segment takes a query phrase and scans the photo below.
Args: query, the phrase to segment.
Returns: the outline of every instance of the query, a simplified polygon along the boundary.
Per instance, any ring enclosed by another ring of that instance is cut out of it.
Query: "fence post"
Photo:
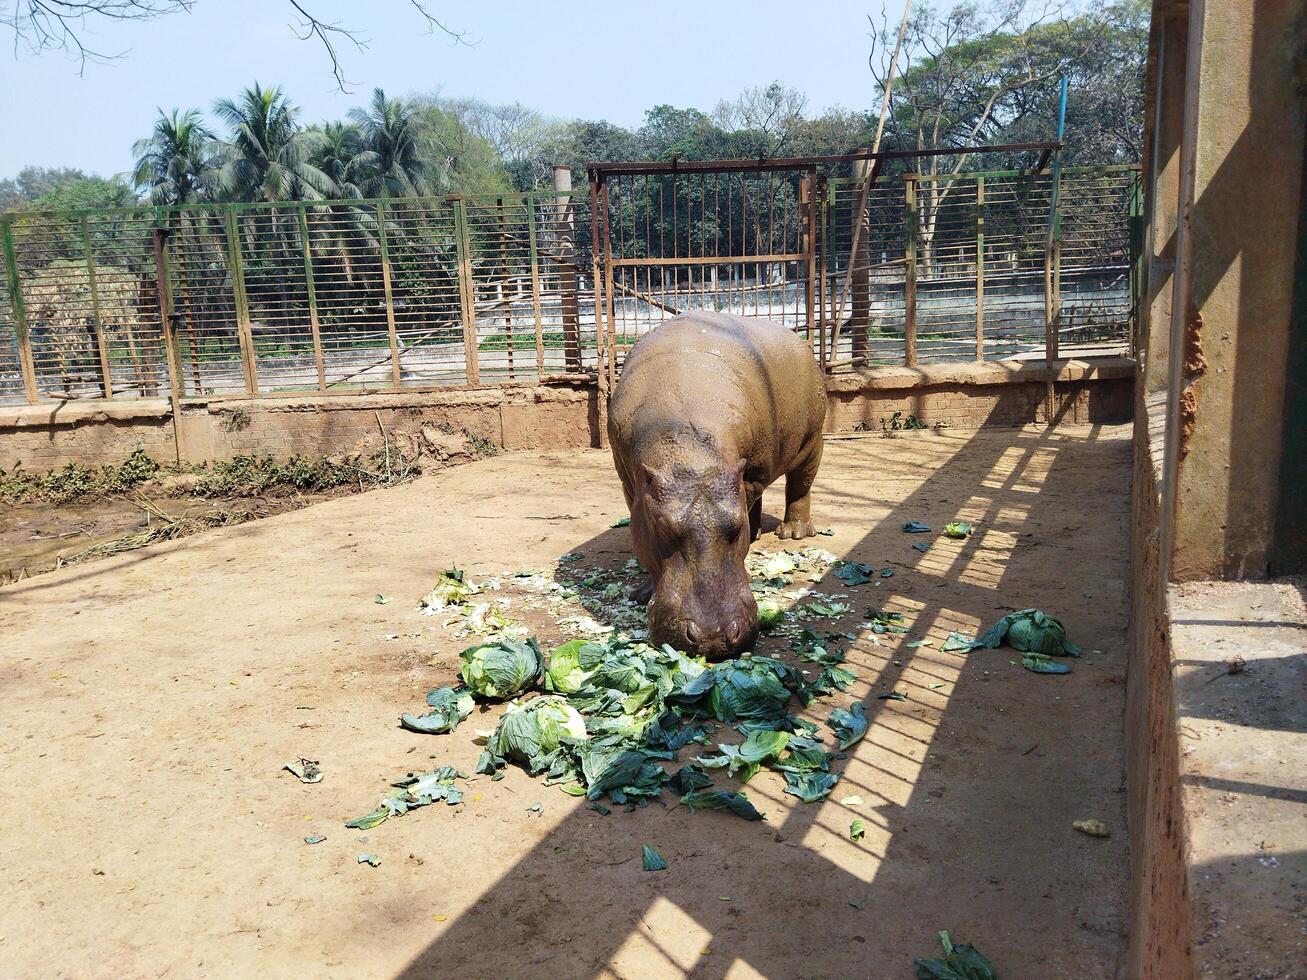
[[[507,221],[504,197],[498,197],[495,202],[498,213],[498,247],[500,266],[500,280],[497,298],[504,313],[504,329],[508,380],[514,380],[514,347],[512,329],[512,303],[511,280],[509,273],[510,262],[507,252]]]
[[[1129,298],[1129,354],[1133,359],[1138,357],[1141,324],[1140,309],[1143,294],[1144,272],[1143,249],[1144,241],[1142,203],[1142,175],[1139,170],[1131,171],[1129,187],[1128,219],[1130,259]]]
[[[907,174],[904,178],[905,201],[904,208],[905,241],[904,320],[904,362],[906,366],[915,366],[917,362],[916,337],[916,307],[917,303],[916,280],[916,176]]]
[[[254,395],[257,391],[257,379],[255,359],[244,279],[241,247],[236,222],[234,205],[226,205],[225,214],[226,235],[228,246],[228,262],[232,280],[237,323],[237,333],[246,393]]]
[[[605,363],[603,282],[609,271],[606,265],[601,272],[600,235],[600,210],[601,206],[600,189],[600,172],[592,170],[589,175],[589,195],[591,219],[592,287],[595,317],[597,405],[597,440],[600,448],[607,448],[608,389]]]
[[[301,202],[297,209],[297,216],[303,256],[307,300],[309,312],[311,336],[319,391],[326,391],[324,359],[321,340],[319,316],[316,297],[316,291],[306,210],[306,205]]]
[[[579,322],[578,272],[575,251],[574,213],[570,194],[561,194],[555,198],[555,220],[558,248],[559,283],[565,370],[579,373],[582,369]],[[572,176],[570,167],[557,165],[553,169],[553,185],[556,192],[570,192],[572,188]]]
[[[376,211],[378,226],[378,238],[389,347],[392,370],[392,387],[398,390],[401,386],[401,372],[396,321],[394,312],[391,275],[386,228],[385,206],[383,202],[377,202]]]
[[[32,351],[29,337],[12,233],[12,215],[0,215],[0,238],[3,244],[7,283],[9,291],[11,312],[14,324],[20,371],[28,404],[35,404],[38,398]]]
[[[477,352],[477,332],[475,316],[475,292],[473,287],[470,254],[470,244],[466,224],[466,209],[464,200],[457,198],[453,202],[455,217],[455,231],[460,307],[464,341],[466,382],[470,385],[480,384]]]
[[[165,233],[160,216],[156,216],[156,223],[151,235],[156,273],[156,292],[160,315],[161,335],[163,343],[170,395],[174,403],[175,412],[181,396],[181,368],[173,328],[173,312],[168,268],[164,241]]]
[[[93,334],[101,371],[103,395],[105,399],[112,399],[112,382],[107,350],[105,344],[101,311],[89,237],[89,218],[84,212],[80,222],[83,248],[89,288],[94,326]]]
[[[858,236],[859,246],[851,255],[851,287],[850,330],[852,339],[851,356],[855,359],[866,360],[869,351],[870,307],[870,271],[868,257],[870,233],[870,201],[866,200],[862,208],[857,211],[857,201],[863,198],[859,190],[867,181],[872,165],[870,160],[857,160],[854,165],[854,176],[858,183],[859,192],[850,199],[856,213],[852,213],[851,232]],[[836,316],[840,315],[842,304],[836,304]],[[838,337],[839,324],[835,323],[833,334]]]
[[[976,211],[975,215],[976,237],[976,320],[975,324],[976,362],[984,362],[984,318],[985,256],[984,236],[985,224],[984,214],[985,200],[985,177],[979,174],[976,178]]]
[[[525,199],[527,209],[528,225],[529,256],[537,367],[538,376],[543,378],[545,371],[539,268],[539,259],[537,233],[537,224],[535,214],[537,198],[529,194]]]
[[[1046,362],[1050,365],[1059,358],[1060,324],[1060,254],[1061,231],[1060,171],[1055,167],[1052,179],[1049,224],[1044,260],[1044,288],[1046,331]]]

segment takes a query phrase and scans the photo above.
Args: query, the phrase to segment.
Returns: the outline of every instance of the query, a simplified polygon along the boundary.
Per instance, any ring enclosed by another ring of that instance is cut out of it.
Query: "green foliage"
[[[267,455],[240,455],[231,460],[211,463],[197,469],[198,479],[189,492],[202,498],[256,496],[275,489],[291,489],[305,491],[321,491],[356,482],[358,477],[358,467],[323,457],[313,458],[294,456],[283,460]]]
[[[99,208],[120,208],[136,204],[136,197],[130,186],[119,178],[102,178],[95,175],[58,183],[31,201],[30,208],[37,210],[77,210]]]
[[[0,499],[13,503],[42,501],[61,503],[87,496],[106,495],[128,491],[153,478],[160,470],[159,464],[141,449],[136,449],[121,463],[93,469],[72,462],[59,470],[50,470],[43,474],[27,471],[19,464],[9,471],[0,469]]]

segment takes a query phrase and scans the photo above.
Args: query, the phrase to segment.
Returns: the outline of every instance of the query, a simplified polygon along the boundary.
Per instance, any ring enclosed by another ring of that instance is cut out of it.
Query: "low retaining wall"
[[[117,462],[139,447],[161,462],[193,463],[251,453],[318,455],[351,451],[379,440],[381,431],[414,434],[424,426],[441,425],[464,431],[506,449],[587,447],[600,445],[597,392],[592,382],[363,395],[311,394],[282,397],[186,401],[175,419],[170,403],[163,400],[86,401],[0,408],[0,468],[50,469],[72,462],[90,466]],[[1045,422],[1046,371],[1038,362],[1000,362],[903,368],[872,368],[828,379],[830,432],[879,427],[897,411],[929,425],[942,424],[960,428]],[[1123,422],[1132,415],[1133,362],[1120,357],[1058,363],[1053,422]]]
[[[1162,528],[1161,484],[1165,406],[1165,393],[1139,398],[1135,423],[1133,476],[1131,563],[1131,605],[1126,701],[1127,783],[1132,882],[1129,963],[1125,974],[1130,977],[1182,978],[1194,976],[1191,905],[1188,885],[1185,820],[1180,778],[1179,743],[1168,588],[1160,568]]]

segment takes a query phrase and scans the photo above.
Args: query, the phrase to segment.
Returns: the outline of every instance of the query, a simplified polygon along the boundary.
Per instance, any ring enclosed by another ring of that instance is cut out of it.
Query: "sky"
[[[423,92],[526,104],[550,115],[599,119],[636,127],[649,107],[662,103],[710,110],[719,100],[778,79],[807,93],[810,113],[833,105],[867,109],[876,98],[867,63],[869,11],[880,12],[880,0],[864,5],[836,0],[806,0],[800,4],[770,0],[662,0],[657,4],[577,0],[556,4],[499,0],[429,0],[426,7],[449,26],[468,33],[471,45],[453,45],[445,35],[431,33],[407,0],[300,0],[318,18],[361,29],[369,44],[361,53],[345,41],[338,46],[352,95],[336,90],[329,61],[318,42],[297,40],[294,9],[287,0],[196,0],[193,12],[124,25],[88,22],[88,46],[125,55],[111,63],[80,66],[61,52],[15,53],[11,31],[0,29],[0,178],[13,176],[23,165],[74,167],[107,176],[130,170],[132,142],[149,134],[158,107],[208,107],[255,81],[279,85],[301,109],[303,122],[340,118],[379,85],[391,96]]]

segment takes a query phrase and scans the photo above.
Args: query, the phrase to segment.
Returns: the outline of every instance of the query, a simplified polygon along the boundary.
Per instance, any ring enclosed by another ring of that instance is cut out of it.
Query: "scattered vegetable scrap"
[[[840,561],[835,564],[834,575],[850,586],[855,586],[867,583],[872,579],[872,566],[857,562]]]
[[[902,530],[907,533],[927,533],[932,529],[927,525],[919,521],[913,520],[907,522],[902,525]]]
[[[321,835],[310,835],[303,838],[305,844],[311,845],[320,843],[326,840],[326,837]]]
[[[865,837],[866,833],[865,822],[861,819],[854,819],[851,823],[849,833],[850,840],[855,842],[861,840]]]
[[[416,732],[427,734],[438,734],[451,732],[473,711],[474,701],[470,692],[465,689],[444,687],[430,691],[425,698],[430,710],[421,716],[406,713],[401,716],[400,721],[402,727]]]
[[[298,778],[302,783],[311,784],[320,782],[324,777],[317,761],[305,758],[301,758],[295,762],[287,763],[282,767]]]
[[[939,936],[945,955],[943,959],[914,959],[917,980],[998,980],[990,961],[969,944],[953,945],[947,931],[940,931]]]
[[[359,853],[356,860],[358,864],[367,864],[372,867],[376,867],[380,865],[381,861],[380,857],[374,854],[368,853]]]
[[[631,522],[630,517],[622,518],[610,525],[611,528],[620,528],[629,526]]]
[[[951,522],[945,525],[944,532],[947,537],[955,539],[963,539],[972,534],[973,528],[970,523],[958,521],[959,522]]]
[[[654,872],[668,869],[668,864],[655,849],[646,844],[642,846],[642,866],[644,871],[649,872]]]
[[[1092,819],[1083,819],[1074,821],[1072,825],[1075,830],[1092,837],[1101,838],[1107,838],[1111,836],[1110,830],[1102,820]]]

